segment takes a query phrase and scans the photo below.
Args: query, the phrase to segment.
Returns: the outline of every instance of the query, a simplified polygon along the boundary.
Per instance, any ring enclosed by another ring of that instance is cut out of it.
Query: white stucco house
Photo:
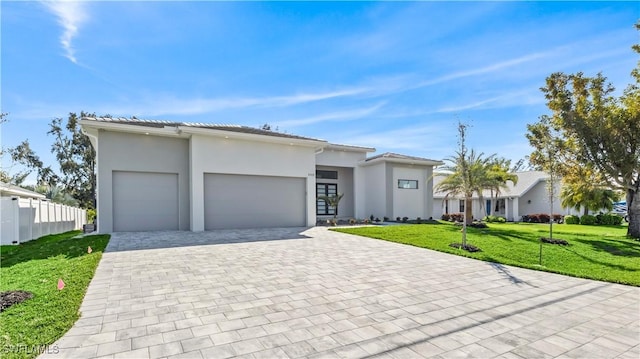
[[[523,215],[542,213],[549,213],[550,208],[549,197],[546,186],[549,177],[547,173],[539,171],[514,172],[518,177],[517,185],[507,181],[507,188],[501,191],[497,197],[489,191],[483,192],[483,204],[475,194],[472,200],[472,211],[474,219],[481,219],[488,215],[495,215],[504,217],[509,221],[520,221]],[[434,205],[433,212],[434,218],[440,219],[444,213],[460,213],[464,211],[464,200],[460,198],[449,198],[445,200],[446,193],[439,191],[435,188],[445,177],[437,174],[434,177]],[[552,212],[556,214],[578,214],[575,209],[562,207],[560,197],[561,182],[557,181]]]
[[[338,218],[390,217],[431,218],[434,207],[432,175],[434,166],[441,165],[441,161],[388,153],[367,158],[374,148],[329,143],[323,140],[241,126],[129,119],[83,118],[80,122],[84,133],[89,136],[97,154],[97,175],[98,231],[102,233],[122,231],[184,230],[198,231],[231,228],[314,226],[318,219],[334,217],[333,210],[321,200],[317,200],[318,195],[345,193],[339,207]]]

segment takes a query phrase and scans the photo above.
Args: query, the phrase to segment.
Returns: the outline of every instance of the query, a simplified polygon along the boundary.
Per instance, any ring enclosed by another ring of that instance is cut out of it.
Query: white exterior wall
[[[550,208],[549,197],[546,187],[546,181],[541,181],[536,184],[519,199],[518,208],[518,212],[513,214],[515,220],[519,221],[523,215],[542,213],[549,213]],[[561,183],[556,183],[556,194],[553,205],[553,214],[564,214],[568,211],[562,207],[560,202],[559,195],[561,187]]]
[[[188,139],[181,138],[107,131],[100,130],[98,141],[98,206],[97,217],[99,233],[109,233],[113,231],[113,188],[112,175],[114,171],[152,172],[161,173],[178,173],[179,225],[179,230],[189,230],[189,201],[189,148]]]
[[[204,231],[204,173],[216,173],[294,177],[306,179],[307,205],[307,225],[314,225],[316,220],[315,208],[315,152],[314,148],[304,146],[244,140],[193,134],[190,141],[189,154],[189,161],[184,161],[191,164],[191,180],[190,184],[191,196],[190,216],[191,220],[190,229],[194,231]]]
[[[387,216],[387,200],[386,166],[385,162],[363,167],[366,178],[365,211],[363,217],[367,218],[372,215],[381,219],[385,216]]]
[[[427,197],[429,193],[428,188],[429,175],[427,169],[423,167],[409,167],[393,165],[393,179],[392,183],[393,189],[393,209],[392,218],[401,217],[408,217],[412,219],[419,217],[426,219],[431,216]],[[411,180],[416,180],[418,183],[418,189],[404,189],[398,188],[398,179]]]

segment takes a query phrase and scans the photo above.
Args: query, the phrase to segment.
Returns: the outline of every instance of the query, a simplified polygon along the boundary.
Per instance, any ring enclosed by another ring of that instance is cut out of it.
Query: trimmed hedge
[[[610,214],[600,214],[596,215],[596,224],[601,225],[621,225],[623,220],[623,217],[617,214],[613,213],[608,213]]]
[[[580,224],[580,217],[578,216],[568,215],[564,217],[564,222],[567,224]]]
[[[442,220],[452,222],[462,222],[464,218],[464,214],[462,213],[452,213],[450,214],[443,214],[441,218]]]
[[[522,222],[531,223],[549,223],[550,219],[550,218],[549,214],[543,213],[537,213],[539,214],[534,214],[524,215],[522,218]],[[557,223],[563,223],[563,220],[564,216],[559,214],[553,214],[554,222]]]
[[[597,222],[597,220],[595,216],[586,214],[588,215],[583,215],[580,219],[580,224],[585,225],[595,225]]]

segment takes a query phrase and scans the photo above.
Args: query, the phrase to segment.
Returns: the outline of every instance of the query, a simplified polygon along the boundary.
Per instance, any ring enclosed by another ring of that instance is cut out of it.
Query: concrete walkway
[[[478,261],[404,245],[331,232],[321,228],[206,232],[125,233],[113,235],[81,307],[82,317],[67,334],[56,343],[60,351],[50,357],[89,358],[225,358],[229,357],[266,358],[324,357],[363,358],[372,357],[403,358],[435,357],[442,358],[474,357],[533,358],[561,357],[576,358],[640,358],[640,288],[574,278]]]

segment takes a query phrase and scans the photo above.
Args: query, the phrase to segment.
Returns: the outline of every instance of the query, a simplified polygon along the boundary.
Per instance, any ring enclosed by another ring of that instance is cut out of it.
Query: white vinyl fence
[[[0,245],[18,244],[50,234],[55,234],[77,229],[81,229],[86,222],[86,210],[65,205],[53,203],[37,199],[29,199],[14,197],[0,197],[0,218],[1,222],[0,229]]]

